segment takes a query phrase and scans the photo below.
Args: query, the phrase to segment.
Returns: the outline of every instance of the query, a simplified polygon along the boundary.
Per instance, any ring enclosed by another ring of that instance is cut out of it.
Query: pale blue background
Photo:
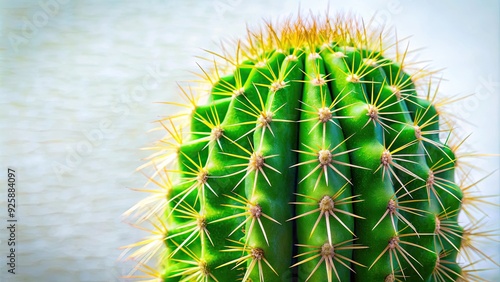
[[[8,165],[18,170],[19,229],[18,234],[18,274],[14,278],[5,275],[4,265],[5,241],[5,190],[0,191],[0,281],[118,281],[130,266],[116,261],[120,253],[117,247],[133,242],[144,235],[121,222],[120,214],[144,196],[128,189],[142,187],[145,177],[133,171],[149,153],[138,150],[156,139],[158,134],[146,132],[154,127],[152,120],[170,113],[171,108],[154,102],[176,99],[178,93],[175,82],[194,78],[190,71],[198,71],[195,62],[205,63],[194,56],[208,56],[201,49],[219,50],[217,40],[244,36],[245,25],[257,26],[263,18],[281,18],[299,10],[299,1],[244,0],[184,1],[63,1],[45,11],[41,4],[52,1],[3,1],[0,5],[0,165],[1,175]],[[396,1],[388,0],[366,1],[333,1],[301,1],[300,10],[318,12],[324,10],[329,2],[330,11],[354,11],[367,18],[379,11],[379,21],[386,19],[388,24],[397,26],[399,37],[411,36],[412,49],[425,47],[418,59],[431,59],[433,68],[445,68],[442,92],[449,95],[477,94],[451,108],[466,121],[459,130],[465,134],[473,133],[467,142],[473,151],[499,153],[499,1]],[[479,185],[487,194],[499,194],[499,173],[497,172]],[[498,158],[486,158],[477,164],[485,170],[474,175],[476,179],[499,168]],[[499,210],[486,208],[492,228],[498,228]],[[498,268],[483,274],[491,281],[498,280]],[[151,75],[155,78],[145,91],[135,93]],[[498,245],[489,243],[489,251],[499,261]],[[26,22],[38,24],[30,33],[24,30]],[[85,148],[96,136],[101,140]],[[1,187],[5,187],[5,177],[0,176]],[[96,131],[101,125],[102,136]]]

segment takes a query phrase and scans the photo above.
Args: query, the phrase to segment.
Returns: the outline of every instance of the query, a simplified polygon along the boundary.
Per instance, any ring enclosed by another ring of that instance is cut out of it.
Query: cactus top
[[[277,24],[268,22],[258,32],[248,31],[246,40],[236,41],[234,54],[209,52],[217,59],[211,71],[202,69],[202,75],[209,83],[209,91],[181,89],[189,104],[172,103],[189,109],[189,113],[170,116],[158,122],[168,135],[154,146],[155,152],[143,168],[154,168],[150,180],[158,189],[145,189],[153,194],[128,211],[153,225],[151,237],[127,247],[136,248],[130,257],[139,261],[138,269],[146,275],[134,275],[168,281],[450,281],[478,279],[471,268],[473,256],[490,257],[470,243],[477,225],[465,229],[459,222],[459,213],[481,200],[468,192],[467,173],[457,182],[457,150],[462,142],[453,142],[450,119],[444,119],[442,107],[433,78],[434,72],[408,62],[409,53],[406,44],[352,16],[340,15],[334,18],[313,16],[289,18]],[[459,256],[469,260],[469,264],[459,264]],[[146,263],[152,258],[156,258],[154,267]]]

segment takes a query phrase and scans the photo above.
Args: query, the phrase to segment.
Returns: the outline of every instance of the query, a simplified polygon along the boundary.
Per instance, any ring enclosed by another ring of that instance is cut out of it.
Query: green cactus
[[[474,271],[474,257],[493,260],[471,243],[478,224],[465,228],[459,224],[459,213],[483,200],[470,193],[466,174],[457,180],[457,150],[461,142],[453,143],[450,119],[445,119],[442,109],[447,100],[439,101],[432,71],[420,69],[410,73],[406,50],[399,50],[400,41],[387,44],[385,33],[367,28],[354,17],[344,15],[333,19],[316,17],[290,19],[277,24],[267,23],[261,32],[249,31],[247,40],[239,41],[234,55],[212,53],[222,59],[211,72],[203,70],[203,75],[210,84],[210,91],[181,89],[188,102],[189,113],[169,117],[158,122],[169,134],[154,146],[155,153],[146,165],[155,168],[150,181],[160,189],[145,189],[153,194],[128,211],[152,223],[151,237],[126,247],[136,249],[130,256],[139,262],[137,269],[145,274],[130,274],[148,281],[468,281],[480,279]],[[152,257],[158,262],[152,266],[147,264]],[[470,262],[459,263],[459,256]]]

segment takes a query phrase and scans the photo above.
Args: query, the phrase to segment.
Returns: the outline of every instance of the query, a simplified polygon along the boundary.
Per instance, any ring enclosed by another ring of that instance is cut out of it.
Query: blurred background
[[[123,1],[18,0],[0,2],[0,169],[0,232],[0,281],[121,281],[120,276],[127,273],[131,265],[117,260],[121,252],[118,248],[136,241],[146,235],[124,223],[121,214],[146,195],[130,190],[142,187],[146,178],[135,170],[149,153],[138,149],[150,144],[159,136],[147,131],[155,127],[152,121],[172,113],[172,108],[155,102],[177,99],[179,93],[175,82],[196,78],[192,73],[199,70],[196,63],[207,64],[196,56],[211,57],[201,49],[219,51],[219,40],[237,38],[245,35],[245,26],[256,27],[265,19],[278,19],[300,11],[322,12],[328,7],[333,14],[339,11],[355,12],[367,19],[373,16],[376,22],[396,27],[401,38],[411,35],[411,49],[425,48],[419,51],[418,60],[429,60],[434,69],[444,68],[441,92],[450,96],[471,96],[454,104],[448,109],[461,120],[459,132],[469,136],[466,146],[474,152],[499,154],[499,95],[500,89],[499,66],[499,1],[400,1],[396,0],[348,1],[279,1],[267,0],[163,1],[159,0]],[[6,273],[7,233],[6,226],[6,167],[17,170],[17,263],[15,276]],[[472,176],[477,180],[499,168],[499,157],[486,157],[475,163],[481,169]],[[483,194],[499,194],[499,172],[497,171],[479,184]],[[485,206],[486,215],[479,214],[492,229],[498,229],[499,209]],[[487,281],[500,281],[499,269],[486,261],[481,267],[492,268],[482,274]],[[499,261],[499,244],[487,243],[487,252]]]

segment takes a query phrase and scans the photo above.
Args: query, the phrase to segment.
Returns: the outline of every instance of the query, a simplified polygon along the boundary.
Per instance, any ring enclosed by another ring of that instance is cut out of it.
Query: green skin
[[[435,228],[435,220],[432,213],[427,214],[421,213],[417,215],[411,212],[401,211],[403,215],[408,221],[413,222],[413,228],[408,228],[400,232],[409,236],[405,241],[411,242],[427,249],[417,248],[410,245],[412,256],[420,258],[418,263],[412,262],[410,257],[411,266],[406,260],[402,269],[407,269],[403,274],[412,277],[418,277],[420,272],[427,272],[433,269],[436,261],[434,245],[433,233]],[[432,206],[430,201],[411,202],[414,198],[421,199],[425,199],[427,195],[426,189],[419,189],[425,185],[429,169],[426,164],[425,159],[425,154],[420,142],[416,142],[398,152],[398,154],[407,154],[406,160],[413,163],[395,161],[422,179],[417,179],[400,170],[396,171],[396,177],[392,177],[394,185],[400,189],[399,181],[404,184],[404,190],[411,191],[411,198],[409,195],[401,198],[401,201],[405,200],[410,201],[404,206],[419,210],[436,212],[436,205]],[[376,84],[369,93],[370,97],[374,98],[378,96],[378,100],[387,101],[386,105],[391,105],[384,110],[387,112],[393,112],[398,114],[391,114],[387,124],[396,131],[385,134],[385,142],[387,147],[391,143],[393,148],[399,148],[408,145],[408,140],[416,139],[415,130],[412,126],[412,119],[407,111],[406,100],[399,101],[387,84]],[[371,81],[381,81],[388,80],[384,73],[381,69],[372,70],[370,67],[370,72],[365,78]],[[416,232],[427,235],[411,236]]]
[[[245,182],[245,194],[248,199],[261,206],[262,212],[281,223],[280,225],[261,217],[262,224],[269,240],[268,245],[260,228],[255,224],[250,237],[246,237],[248,244],[253,247],[262,249],[265,257],[279,276],[284,276],[290,271],[293,243],[292,223],[285,221],[293,216],[293,207],[288,204],[293,199],[296,183],[296,169],[289,168],[297,162],[297,155],[291,151],[297,146],[295,138],[298,128],[296,123],[289,123],[285,121],[296,121],[300,113],[296,110],[299,106],[299,99],[302,92],[302,83],[295,81],[302,78],[302,54],[295,54],[299,58],[295,61],[285,59],[280,68],[280,74],[288,74],[285,82],[287,86],[276,91],[270,90],[265,105],[265,109],[273,113],[273,120],[270,124],[272,131],[265,127],[259,127],[255,132],[253,141],[256,152],[260,152],[264,157],[276,155],[280,156],[264,160],[266,164],[281,172],[280,174],[264,168],[271,185],[270,187],[263,175],[259,174],[254,188],[254,176],[255,172],[249,175]],[[264,276],[274,279],[279,279],[273,271],[262,263]],[[250,278],[254,281],[259,281],[259,271],[258,266],[253,269]],[[247,234],[249,233],[251,222],[246,225]]]
[[[352,136],[346,143],[349,149],[359,149],[350,154],[352,164],[371,169],[369,170],[352,170],[353,194],[360,194],[363,201],[354,204],[354,210],[356,214],[365,218],[364,220],[357,220],[355,224],[355,233],[359,239],[357,243],[368,247],[368,249],[354,251],[353,259],[366,267],[354,266],[355,271],[360,280],[369,281],[383,281],[391,271],[389,256],[382,256],[377,263],[368,269],[385,247],[394,234],[392,225],[389,220],[385,220],[380,223],[375,232],[371,231],[379,219],[372,215],[381,215],[385,212],[388,201],[395,192],[389,177],[382,177],[382,170],[374,173],[380,165],[380,159],[384,148],[381,142],[383,131],[371,122],[368,123],[367,108],[363,85],[347,81],[347,76],[349,72],[349,65],[344,58],[335,57],[333,53],[328,50],[324,54],[327,70],[337,79],[332,82],[333,93],[351,93],[340,102],[339,107],[347,107],[339,111],[339,115],[352,117],[353,118],[340,120],[345,135]]]
[[[246,61],[233,74],[223,77],[214,84],[208,104],[197,107],[191,121],[191,140],[180,147],[177,183],[172,192],[167,213],[170,239],[166,241],[169,253],[183,243],[183,249],[165,259],[165,281],[202,280],[234,281],[235,277],[241,278],[248,272],[250,281],[260,281],[260,274],[268,281],[292,281],[293,276],[302,281],[383,281],[393,272],[399,280],[404,273],[407,281],[438,281],[435,268],[447,269],[446,281],[455,281],[460,276],[461,268],[455,263],[462,230],[457,222],[458,212],[446,214],[460,209],[461,190],[454,182],[454,154],[447,145],[441,143],[437,133],[423,135],[426,139],[418,140],[414,125],[417,118],[423,132],[439,130],[438,115],[429,101],[417,97],[410,76],[400,70],[399,65],[368,51],[358,51],[333,45],[320,51],[294,49],[287,53],[273,52],[266,54],[266,64]],[[188,240],[187,224],[193,224],[193,219],[181,216],[179,201],[206,216],[206,227],[212,243],[202,231],[195,240]],[[252,224],[250,211],[244,216],[246,206],[235,200],[235,193],[253,204],[258,204],[262,213],[274,220],[260,215],[261,227],[256,218]],[[252,152],[260,152],[264,157],[263,173],[245,170]],[[333,197],[334,215],[320,216],[319,201],[326,196]],[[445,240],[436,234],[437,216],[456,231]],[[402,206],[397,210],[412,226],[393,215],[386,215],[381,221],[391,199]],[[330,241],[334,248],[331,259],[332,265],[322,258],[321,247]],[[268,130],[257,118],[261,110],[274,112]],[[370,119],[368,108],[371,103],[379,106],[379,116],[384,126]],[[332,162],[324,167],[318,158],[320,150],[332,150]],[[196,275],[196,264],[190,264],[186,249],[207,266]],[[197,182],[193,173],[197,166],[205,168],[208,173],[204,183]],[[396,160],[385,168],[381,159],[385,149],[389,149]],[[436,167],[434,192],[426,186],[430,169]],[[330,106],[331,120],[319,120],[317,111]],[[219,125],[223,135],[216,141],[211,134],[214,125]],[[397,85],[404,95],[398,100],[390,85]],[[388,250],[392,238],[399,238],[398,249]],[[376,59],[380,66],[366,65],[363,58]],[[245,94],[231,96],[242,85]],[[352,72],[360,76],[359,82],[349,78]],[[314,80],[319,75],[325,79],[324,84]],[[274,88],[281,79],[286,87]],[[255,250],[262,251],[259,258],[252,256]],[[190,194],[184,191],[194,186]],[[285,57],[291,53],[296,58]],[[247,259],[237,260],[247,254]]]
[[[349,164],[349,154],[341,154],[347,150],[344,141],[344,135],[334,115],[327,122],[318,124],[317,114],[310,111],[330,106],[333,101],[327,84],[314,86],[311,82],[320,75],[324,77],[325,69],[322,60],[310,58],[310,52],[308,52],[305,61],[306,82],[304,86],[304,94],[302,100],[300,120],[305,121],[300,123],[300,141],[299,150],[303,152],[311,152],[312,147],[317,154],[320,150],[333,150],[333,154],[339,155],[334,158],[338,162]],[[305,214],[318,208],[318,201],[325,196],[335,196],[342,188],[346,189],[335,200],[343,200],[352,196],[351,192],[352,186],[347,180],[351,179],[349,166],[333,164],[337,171],[327,166],[328,185],[325,179],[325,175],[321,173],[322,167],[314,173],[308,176],[320,163],[317,156],[300,153],[299,158],[299,163],[316,160],[316,162],[300,165],[298,171],[298,181],[304,180],[298,184],[297,193],[311,197],[312,198],[297,197],[297,202],[307,202],[315,205],[296,205],[297,215]],[[351,233],[354,229],[354,217],[338,212],[334,213],[341,221],[335,219],[329,215],[329,231],[324,215],[312,234],[313,229],[320,212],[315,213],[297,219],[297,240],[298,244],[313,246],[321,246],[328,241],[328,231],[333,242],[342,242],[352,239]],[[317,262],[313,260],[299,266],[299,278],[302,282],[309,277]],[[328,275],[326,268],[320,267],[310,278],[319,281],[327,281]],[[335,270],[342,281],[349,281],[350,270],[342,266]],[[335,206],[345,212],[352,213],[352,202]],[[352,257],[352,250],[339,251],[343,256]],[[301,247],[299,253],[311,251],[311,248]],[[321,174],[318,184],[316,183]]]
[[[436,193],[426,191],[428,189],[421,189],[416,197],[425,198],[427,197],[421,193],[425,191],[431,202],[411,205],[424,210],[431,211],[433,215],[446,214],[447,218],[442,224],[450,225],[453,232],[446,235],[448,239],[447,241],[442,235],[435,236],[434,240],[434,250],[437,254],[448,253],[439,260],[454,262],[456,260],[460,246],[460,237],[463,230],[458,224],[458,212],[460,208],[463,195],[460,188],[455,183],[454,154],[449,147],[441,142],[437,133],[431,133],[427,137],[441,146],[436,146],[422,140],[419,145],[425,147],[425,154],[422,150],[413,152],[425,155],[425,163],[422,159],[415,160],[421,164],[427,163],[425,170],[421,177],[426,180],[428,179],[428,172],[430,167],[438,166],[440,172],[433,175],[444,180],[439,184],[445,188],[444,190],[434,185]],[[408,92],[408,100],[404,102],[410,110],[411,119],[415,119],[415,112],[425,113],[421,119],[420,126],[425,122],[430,124],[424,128],[427,131],[439,131],[439,116],[430,101],[416,98],[415,87],[406,73],[402,72],[397,64],[392,63],[383,67],[384,71],[392,75],[390,81],[405,81],[405,86],[401,89]],[[444,266],[448,269],[442,275],[450,281],[458,279],[461,271],[457,264],[449,264]],[[431,276],[427,281],[434,281],[435,277]],[[414,215],[410,214],[407,217],[413,219]],[[411,222],[419,222],[416,218]],[[418,206],[423,204],[423,208]],[[431,225],[426,229],[431,229]],[[433,222],[436,222],[435,217]]]
[[[208,244],[203,244],[203,249],[209,270],[216,277],[236,277],[240,274],[239,271],[231,266],[218,268],[220,266],[239,257],[237,253],[221,252],[229,244],[228,240],[228,235],[244,219],[238,218],[234,220],[221,221],[209,226],[209,230],[211,234],[214,245]],[[235,210],[231,209],[224,209],[221,205],[228,204],[235,204],[222,194],[230,194],[235,187],[239,180],[239,176],[235,176],[209,179],[209,182],[212,187],[216,187],[218,196],[211,193],[205,194],[207,206],[206,210],[208,222],[227,217],[235,214]],[[251,118],[251,116],[243,115],[239,109],[244,108],[245,98],[239,96],[238,99],[233,99],[231,103],[225,118],[221,126],[224,130],[224,134],[232,140],[236,140],[240,136],[244,135],[253,126],[246,124]],[[226,155],[221,153],[220,148],[214,141],[210,148],[212,152],[207,162],[207,166],[210,174],[216,176],[233,175],[238,169],[230,167],[241,162],[239,159],[230,158]],[[259,94],[265,93],[266,88],[258,85],[266,83],[269,70],[267,69],[255,69],[251,72],[248,80],[245,84],[245,96],[250,100],[256,102]],[[231,153],[238,154],[241,152],[239,148],[226,139],[221,138],[220,141],[225,154]],[[277,68],[277,66],[284,56],[280,54],[270,57],[269,64]],[[240,231],[234,233],[231,239],[235,240],[239,240],[243,235]],[[249,147],[248,143],[245,139],[241,139],[241,146]]]

